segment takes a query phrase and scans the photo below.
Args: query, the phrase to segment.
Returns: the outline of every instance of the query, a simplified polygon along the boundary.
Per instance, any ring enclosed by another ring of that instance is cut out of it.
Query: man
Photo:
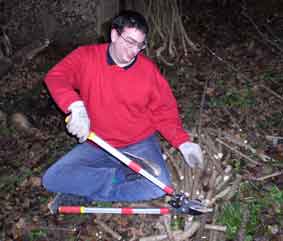
[[[69,114],[69,120],[66,127],[69,133],[77,137],[80,143],[48,169],[43,178],[43,184],[47,190],[58,193],[49,206],[52,213],[56,213],[59,205],[77,205],[84,204],[94,201],[129,201],[148,200],[160,197],[165,194],[161,189],[140,175],[135,173],[115,158],[97,146],[86,140],[91,130],[122,152],[137,156],[137,160],[145,169],[154,174],[155,167],[159,167],[160,173],[155,173],[158,179],[167,185],[170,185],[170,178],[156,135],[157,131],[167,139],[172,145],[180,150],[190,167],[201,166],[203,161],[201,150],[198,144],[190,142],[189,136],[182,127],[178,113],[176,101],[167,82],[150,59],[141,53],[147,44],[148,25],[144,17],[135,11],[124,11],[113,19],[111,30],[111,43],[85,46],[76,49],[50,70],[45,79],[46,84],[54,100],[64,113]],[[149,162],[142,162],[143,158]]]

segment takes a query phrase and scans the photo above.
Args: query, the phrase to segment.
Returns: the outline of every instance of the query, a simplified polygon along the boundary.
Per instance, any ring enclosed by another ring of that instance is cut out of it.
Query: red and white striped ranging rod
[[[113,214],[123,214],[127,215],[134,214],[153,214],[160,215],[169,214],[172,210],[169,208],[132,208],[128,207],[120,208],[97,208],[93,207],[73,206],[60,206],[58,209],[59,213],[72,214],[106,214],[104,213]],[[172,195],[173,193],[173,188],[164,184],[144,169],[138,164],[130,159],[125,155],[102,139],[93,132],[91,132],[87,138],[92,141],[105,150],[122,162],[135,172],[142,175],[166,192],[167,194]]]
[[[92,207],[72,206],[62,206],[58,208],[59,213],[72,214],[122,214],[126,215],[139,214],[150,214],[163,215],[168,214],[172,211],[168,208],[132,208],[128,207],[120,208],[98,208]]]
[[[92,141],[105,150],[111,154],[126,165],[131,169],[137,173],[138,173],[146,178],[162,189],[165,192],[170,195],[172,195],[174,191],[172,187],[166,185],[141,167],[140,165],[130,159],[125,155],[102,139],[93,132],[91,132],[88,137],[88,139]]]

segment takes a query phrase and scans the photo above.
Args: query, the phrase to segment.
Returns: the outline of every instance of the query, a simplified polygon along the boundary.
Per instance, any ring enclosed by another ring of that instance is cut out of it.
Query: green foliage
[[[171,221],[170,225],[173,231],[174,230],[179,230],[183,229],[183,228],[185,224],[185,222],[184,217],[180,216],[181,215],[176,215],[175,217],[174,215]]]
[[[33,175],[33,171],[29,168],[25,167],[23,167],[21,171],[21,173],[17,178],[17,185],[21,184],[25,179],[32,176]]]
[[[272,115],[267,117],[263,120],[258,122],[257,127],[257,128],[264,129],[268,129],[276,127],[283,127],[283,123],[282,118],[283,112],[277,111],[279,112],[273,112]]]
[[[262,77],[264,81],[268,82],[272,81],[279,82],[279,83],[283,81],[283,75],[282,73],[278,73],[271,71],[266,71],[263,75]]]
[[[9,192],[16,189],[16,187],[20,185],[25,179],[29,177],[33,174],[31,169],[24,167],[23,167],[20,174],[12,173],[7,174],[9,175],[2,175],[0,178],[0,190],[3,191],[9,191]]]
[[[256,101],[251,89],[251,88],[248,87],[243,89],[237,90],[232,88],[226,92],[222,96],[212,97],[208,103],[209,107],[213,108],[221,107],[240,108],[242,109],[251,107],[255,105]]]
[[[101,208],[111,208],[112,206],[112,202],[96,202],[96,207]]]
[[[187,104],[184,108],[184,123],[190,123],[192,126],[194,122],[195,124],[196,119],[198,116],[198,112],[199,110],[197,105],[191,102]]]
[[[275,185],[274,185],[271,190],[270,193],[270,198],[271,202],[273,202],[279,205],[283,205],[283,191],[282,191]]]
[[[245,165],[245,161],[240,159],[231,159],[229,162],[233,167],[236,172],[239,173],[243,170],[243,168]]]
[[[248,218],[249,218],[245,228],[246,230],[246,236],[249,237],[248,240],[252,240],[251,237],[256,233],[258,228],[259,228],[261,223],[260,214],[264,205],[260,202],[252,202],[247,205],[248,204],[238,201],[236,201],[229,204],[224,205],[222,213],[219,218],[218,222],[222,224],[227,226],[227,238],[230,240],[235,240],[237,236],[237,234],[240,228],[244,213],[248,212]]]
[[[41,196],[38,197],[40,204],[44,204],[48,205],[49,199],[49,197]]]
[[[240,191],[242,196],[249,196],[241,199],[239,197],[234,201],[230,203],[223,206],[220,214],[218,218],[218,223],[222,224],[227,226],[227,239],[231,240],[235,240],[243,219],[243,215],[246,214],[248,218],[246,225],[245,224],[246,237],[245,241],[253,240],[254,235],[265,232],[264,216],[269,216],[276,217],[273,222],[279,222],[278,224],[279,226],[283,216],[283,191],[279,189],[275,184],[269,190],[265,192],[253,185],[245,184],[241,185],[241,189]]]
[[[30,231],[28,239],[30,241],[35,241],[41,239],[45,237],[47,237],[47,230],[39,229],[34,229]]]
[[[242,214],[241,209],[240,202],[235,202],[233,203],[224,205],[222,213],[219,218],[218,222],[223,225],[227,226],[227,238],[230,240],[234,240],[240,227],[242,218]]]
[[[16,181],[16,177],[14,176],[6,175],[2,175],[0,178],[0,190],[2,191],[6,190],[4,191],[11,191],[11,189],[13,189],[15,185]]]
[[[56,64],[52,62],[46,62],[48,63],[41,64],[37,64],[36,67],[35,71],[39,73],[46,73]]]
[[[7,136],[11,133],[10,132],[9,128],[0,128],[0,136]]]
[[[252,235],[248,235],[246,236],[244,241],[253,241],[253,239]]]
[[[246,233],[250,235],[252,235],[256,233],[257,229],[261,223],[260,214],[263,209],[264,206],[262,202],[257,200],[255,200],[247,205],[248,210],[245,210],[249,212],[249,220],[246,227]]]
[[[14,128],[10,127],[4,127],[0,128],[0,136],[4,137],[8,136],[7,137],[12,135],[12,134],[16,133],[16,130]]]

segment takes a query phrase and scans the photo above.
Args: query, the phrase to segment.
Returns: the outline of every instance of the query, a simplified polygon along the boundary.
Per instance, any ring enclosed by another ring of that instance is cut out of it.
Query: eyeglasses
[[[142,42],[138,42],[133,40],[130,40],[124,37],[123,36],[121,32],[119,31],[117,31],[122,39],[123,39],[129,48],[133,48],[136,47],[140,50],[142,50],[146,48],[147,46],[147,42],[146,40]]]

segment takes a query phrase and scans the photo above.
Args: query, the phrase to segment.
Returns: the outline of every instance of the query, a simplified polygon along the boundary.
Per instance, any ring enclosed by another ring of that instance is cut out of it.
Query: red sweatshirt
[[[81,100],[84,102],[88,112],[91,124],[91,130],[111,144],[116,147],[121,147],[138,142],[142,140],[158,130],[175,148],[184,142],[189,140],[189,137],[182,127],[177,108],[176,101],[167,82],[150,59],[142,54],[139,54],[134,64],[128,68],[122,68],[118,66],[107,63],[107,54],[108,44],[81,46],[68,55],[49,71],[45,79],[48,88],[57,105],[67,114],[69,105],[75,101]]]

